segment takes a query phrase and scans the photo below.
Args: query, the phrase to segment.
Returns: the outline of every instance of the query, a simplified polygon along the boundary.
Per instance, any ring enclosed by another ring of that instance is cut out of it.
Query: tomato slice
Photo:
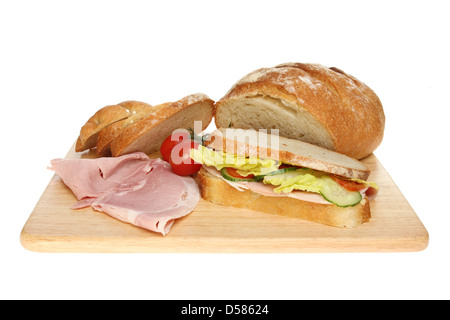
[[[237,171],[238,169],[233,168],[229,167],[225,169],[227,170],[227,171],[230,176],[235,178],[242,179],[251,179],[255,177],[253,174],[252,174],[245,176],[240,175]]]
[[[340,185],[346,189],[350,191],[358,191],[362,190],[366,187],[365,185],[354,181],[342,179],[335,176],[332,176],[333,179]]]

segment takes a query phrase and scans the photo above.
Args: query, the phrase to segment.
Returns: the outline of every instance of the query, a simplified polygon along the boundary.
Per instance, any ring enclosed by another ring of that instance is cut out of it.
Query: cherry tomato
[[[185,176],[194,174],[198,172],[202,166],[202,164],[195,162],[190,156],[190,149],[198,149],[199,143],[192,140],[184,140],[173,147],[169,160],[173,172],[178,175]]]
[[[170,157],[172,149],[178,144],[183,141],[188,140],[191,138],[190,133],[186,130],[176,130],[169,136],[165,139],[161,145],[160,150],[162,158],[166,161],[169,162]]]
[[[354,181],[341,179],[335,176],[332,176],[333,179],[339,184],[346,189],[350,191],[359,191],[365,188],[365,185]]]

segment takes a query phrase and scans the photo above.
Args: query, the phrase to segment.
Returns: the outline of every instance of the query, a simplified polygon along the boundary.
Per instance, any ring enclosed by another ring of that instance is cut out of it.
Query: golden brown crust
[[[137,112],[150,105],[146,103],[137,101],[125,101],[115,105],[109,105],[100,109],[90,118],[80,130],[80,134],[77,140],[75,151],[79,152],[96,147],[99,132],[110,125],[116,122],[127,118]]]
[[[96,147],[96,151],[98,156],[107,156],[111,155],[111,151],[110,147],[113,140],[120,135],[121,132],[127,127],[135,123],[144,117],[148,117],[156,113],[160,109],[170,104],[172,102],[169,102],[154,106],[148,104],[144,105],[133,113],[132,115],[125,119],[116,122],[108,126],[101,130],[98,134],[98,139]],[[130,106],[130,103],[135,106],[135,100],[130,102],[125,102],[123,106]]]
[[[156,113],[141,119],[135,123],[124,128],[116,138],[111,143],[111,152],[112,156],[117,156],[136,151],[141,151],[146,153],[150,153],[156,151],[155,146],[159,145],[172,131],[187,125],[185,129],[195,126],[192,120],[187,124],[185,119],[195,118],[196,114],[188,115],[182,113],[199,105],[204,105],[207,109],[205,115],[199,116],[194,120],[202,120],[202,131],[206,128],[212,120],[214,101],[204,94],[199,93],[187,96],[175,102],[167,104],[156,111]],[[159,141],[149,141],[148,136],[152,136],[151,140],[156,139]],[[177,120],[177,115],[183,115]],[[164,135],[157,132],[164,132]]]
[[[245,97],[267,96],[296,105],[300,109],[305,110],[315,119],[322,124],[331,137],[333,146],[331,149],[354,158],[360,159],[372,153],[380,144],[383,137],[385,118],[382,105],[376,94],[364,83],[336,68],[328,68],[318,64],[288,63],[269,68],[262,68],[250,73],[235,84],[224,97],[217,102],[215,107],[216,123],[217,128],[223,126],[222,119],[216,116],[221,106],[234,99]]]
[[[83,126],[80,131],[80,134],[77,141],[76,150],[78,152],[86,150],[95,147],[97,140],[97,135],[100,130],[107,126],[128,116],[128,113],[126,109],[119,105],[108,105],[98,110]]]
[[[131,100],[127,100],[129,101],[124,101],[118,104],[119,105],[125,108],[129,111],[130,116],[139,112],[144,109],[151,107],[153,106],[149,104],[141,101]]]
[[[273,197],[261,195],[249,190],[239,191],[228,184],[224,181],[209,174],[203,167],[198,173],[199,185],[202,198],[213,203],[225,206],[248,209],[256,211],[298,218],[331,226],[342,228],[354,228],[369,220],[371,216],[369,202],[367,198],[363,199],[360,204],[353,207],[342,208],[332,204],[322,204],[303,201],[297,199],[286,197]]]

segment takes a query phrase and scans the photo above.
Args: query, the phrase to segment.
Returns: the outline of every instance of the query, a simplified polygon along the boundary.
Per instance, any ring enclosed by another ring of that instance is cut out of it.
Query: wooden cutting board
[[[97,212],[90,208],[71,210],[70,206],[78,200],[56,174],[51,180],[23,228],[21,235],[21,243],[28,250],[40,252],[125,252],[176,253],[182,252],[239,253],[285,253],[308,252],[386,252],[419,251],[425,249],[428,244],[428,232],[409,204],[375,156],[371,155],[362,161],[371,169],[370,180],[375,182],[381,187],[377,198],[371,202],[372,220],[354,229],[341,229],[292,218],[216,205],[201,199],[194,211],[190,214],[176,221],[167,235],[163,236],[117,220],[104,213]],[[75,154],[73,145],[66,158],[94,158],[95,154],[88,152]]]

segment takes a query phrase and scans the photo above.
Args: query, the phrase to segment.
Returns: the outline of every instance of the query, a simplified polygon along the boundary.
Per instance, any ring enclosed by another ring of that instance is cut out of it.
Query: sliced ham
[[[164,235],[169,232],[175,220],[192,212],[200,198],[199,189],[192,177],[182,177],[173,173],[168,163],[160,159],[149,159],[147,155],[141,152],[137,152],[119,157],[109,157],[94,159],[56,159],[51,161],[51,170],[55,171],[62,180],[72,191],[79,201],[72,206],[73,210],[90,206],[95,210],[103,212],[117,219]]]
[[[288,197],[297,199],[303,201],[318,203],[325,204],[331,204],[320,195],[320,194],[309,192],[298,190],[294,190],[288,193],[277,193],[272,190],[277,187],[272,185],[266,184],[259,182],[248,182],[248,186],[251,191],[267,196],[284,197]]]
[[[369,200],[372,200],[376,198],[378,194],[379,191],[380,190],[373,187],[368,187],[360,191],[360,192],[364,198],[365,195]]]

